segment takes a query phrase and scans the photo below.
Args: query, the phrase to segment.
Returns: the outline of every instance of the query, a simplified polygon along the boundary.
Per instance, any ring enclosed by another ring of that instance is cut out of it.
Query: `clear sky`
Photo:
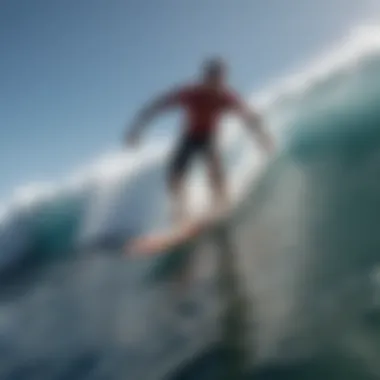
[[[243,94],[247,94],[314,55],[335,40],[341,39],[348,30],[380,11],[375,0],[0,0],[0,175],[0,199],[7,198],[14,187],[25,183],[59,178],[76,167],[94,160],[105,151],[119,148],[124,123],[130,118],[144,100],[173,84],[196,74],[200,60],[211,54],[222,55],[230,61],[232,82]],[[164,133],[166,125],[162,122],[157,124],[156,130]]]

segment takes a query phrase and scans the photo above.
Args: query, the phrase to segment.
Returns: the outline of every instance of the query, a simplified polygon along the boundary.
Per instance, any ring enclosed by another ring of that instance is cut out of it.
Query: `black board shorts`
[[[169,164],[169,179],[175,179],[184,175],[188,169],[190,164],[194,158],[200,155],[201,156],[206,159],[210,159],[215,153],[215,144],[214,139],[212,135],[202,136],[193,136],[189,134],[185,134],[180,140],[176,148],[175,148]]]

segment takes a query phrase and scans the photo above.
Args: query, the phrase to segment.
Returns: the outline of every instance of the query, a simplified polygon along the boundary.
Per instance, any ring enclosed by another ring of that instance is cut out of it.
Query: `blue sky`
[[[311,57],[335,40],[340,40],[354,25],[363,24],[380,10],[375,0],[93,0],[0,0],[0,159],[1,163],[0,198],[8,197],[14,187],[30,182],[58,179],[82,164],[88,163],[106,151],[119,149],[124,123],[131,118],[143,101],[171,85],[196,74],[201,59],[213,53],[228,58],[231,68],[231,83],[245,95],[263,86],[269,81]],[[173,125],[173,119],[164,119],[154,125],[156,133],[165,133],[166,125]]]

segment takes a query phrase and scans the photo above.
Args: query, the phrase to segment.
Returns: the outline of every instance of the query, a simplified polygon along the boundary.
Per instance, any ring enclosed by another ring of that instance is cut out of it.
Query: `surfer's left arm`
[[[269,156],[274,152],[275,148],[274,140],[269,131],[267,127],[265,127],[262,116],[257,112],[251,109],[246,102],[245,102],[236,95],[230,95],[230,103],[232,110],[242,118],[250,131],[253,132],[255,139],[267,153]]]
[[[174,89],[157,97],[145,105],[138,113],[132,123],[132,126],[128,129],[126,138],[127,142],[132,143],[138,140],[139,136],[143,131],[147,125],[149,123],[158,115],[161,113],[177,106],[185,104],[189,96],[190,92],[187,87],[182,87],[177,89]]]
[[[256,112],[252,111],[248,109],[243,114],[244,119],[250,131],[252,131],[256,140],[266,152],[268,155],[272,155],[275,150],[275,145],[274,140],[268,129],[265,125],[262,116]]]

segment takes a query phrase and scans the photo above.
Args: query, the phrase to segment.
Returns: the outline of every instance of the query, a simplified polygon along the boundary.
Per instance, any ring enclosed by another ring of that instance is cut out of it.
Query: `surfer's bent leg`
[[[215,144],[211,142],[207,148],[206,153],[206,157],[209,177],[211,184],[213,194],[215,207],[222,208],[226,206],[228,201],[228,194],[224,171],[221,156]]]
[[[186,215],[184,183],[185,176],[194,150],[194,146],[191,140],[186,136],[181,139],[181,140],[172,157],[169,169],[169,176],[168,180],[172,206],[172,219],[174,223],[186,219]]]

